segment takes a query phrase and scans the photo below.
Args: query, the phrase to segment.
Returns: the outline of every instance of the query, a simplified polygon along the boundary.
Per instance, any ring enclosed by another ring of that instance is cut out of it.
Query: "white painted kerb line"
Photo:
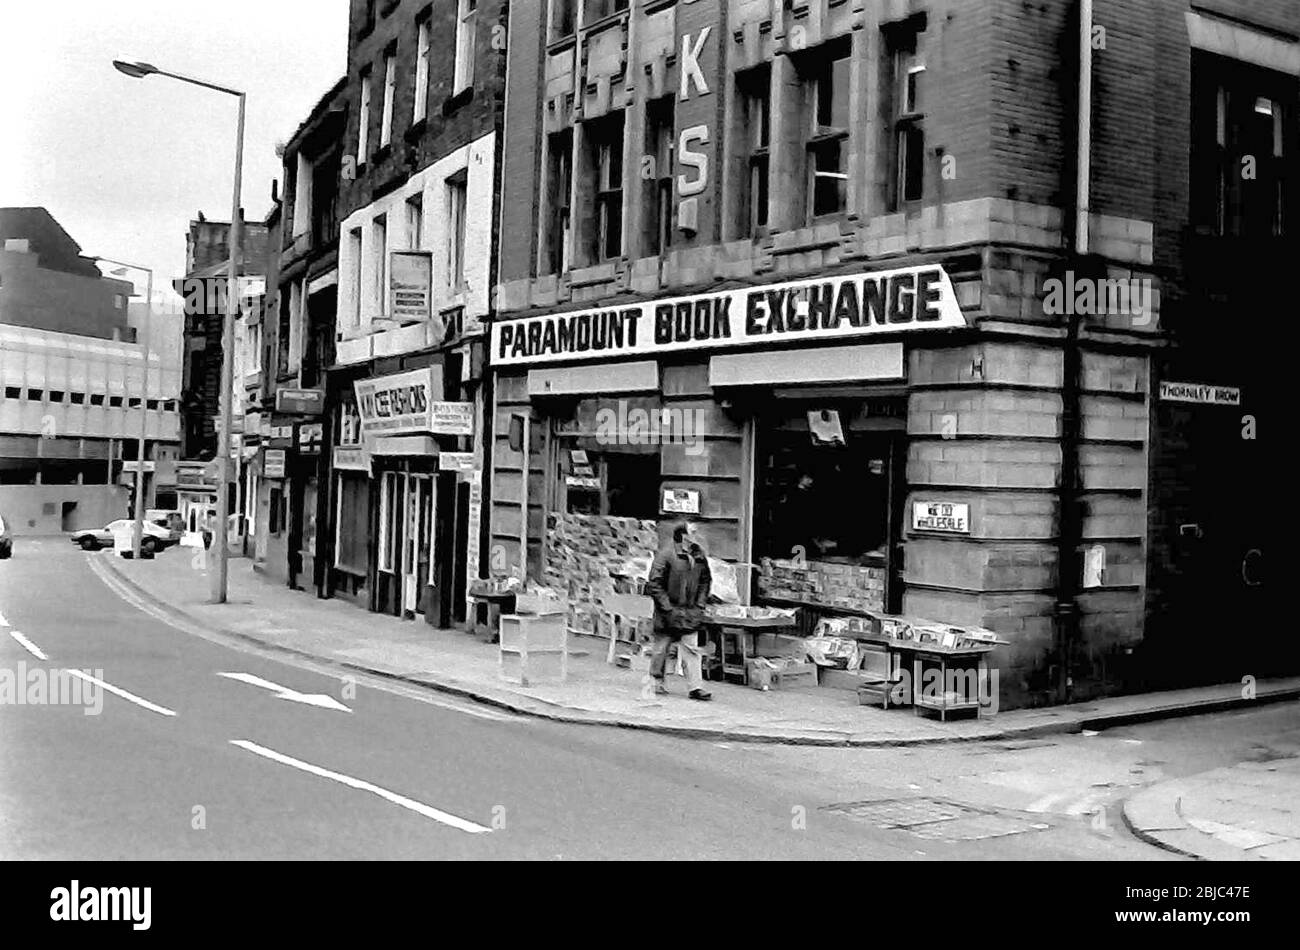
[[[115,695],[152,712],[172,718],[178,714],[173,711],[159,706],[78,670],[66,670],[68,674],[99,686],[103,689]]]
[[[10,636],[33,656],[42,661],[48,661],[48,657],[33,643],[18,631],[10,630]],[[1,617],[0,619],[0,626],[4,625]]]
[[[322,777],[330,779],[352,788],[370,792],[392,803],[408,809],[428,818],[471,834],[490,833],[492,829],[458,817],[367,782],[292,758],[247,740],[230,740],[232,745],[279,763]]]

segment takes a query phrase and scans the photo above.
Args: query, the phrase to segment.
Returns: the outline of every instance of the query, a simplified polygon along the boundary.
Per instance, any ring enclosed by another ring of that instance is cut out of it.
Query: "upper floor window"
[[[380,144],[381,148],[389,145],[391,141],[396,75],[396,47],[390,47],[385,53],[384,60],[385,74],[382,111]]]
[[[550,38],[553,42],[573,34],[576,26],[577,0],[550,0]]]
[[[406,201],[408,246],[412,250],[418,250],[423,247],[424,231],[423,195],[416,195]]]
[[[1209,54],[1195,52],[1192,73],[1192,219],[1195,226],[1220,236],[1279,237],[1295,231],[1297,128],[1295,119],[1296,79],[1272,71]]]
[[[418,24],[418,41],[415,82],[415,93],[413,121],[417,123],[426,118],[428,101],[429,71],[431,51],[431,24],[427,15]]]
[[[752,236],[767,225],[769,200],[771,115],[770,104],[770,67],[761,67],[738,76],[741,105],[741,119],[744,124],[742,139],[745,164],[745,176],[741,184],[742,197],[740,208],[743,218],[741,236]]]
[[[372,79],[369,67],[361,73],[361,81],[359,115],[359,132],[357,162],[361,164],[367,161],[369,151],[369,133],[371,106],[371,83]]]
[[[364,4],[363,17],[360,32],[363,34],[370,32],[374,28],[376,20],[376,12],[377,0],[364,0]]]
[[[475,52],[477,0],[458,0],[458,9],[456,31],[456,44],[453,94],[457,94],[471,86],[473,80]]]
[[[597,261],[619,258],[622,253],[624,115],[619,112],[587,124],[591,145],[592,170],[597,216],[591,259]]]
[[[595,22],[602,18],[628,9],[628,0],[586,0],[584,12],[584,23],[590,23]]]
[[[848,159],[848,140],[851,92],[850,83],[850,60],[845,49],[842,54],[820,62],[806,84],[810,93],[810,126],[807,142],[808,164],[808,205],[810,217],[839,213],[847,209]]]
[[[465,261],[467,218],[467,172],[461,171],[447,180],[447,270],[449,286],[454,293],[463,290],[465,283]]]
[[[892,136],[891,150],[892,162],[891,203],[895,209],[907,202],[920,201],[924,195],[925,145],[922,98],[925,63],[918,51],[919,26],[912,24],[897,29],[887,34],[886,41],[891,56],[892,90],[891,94]]]
[[[545,195],[548,219],[543,230],[541,256],[544,273],[561,273],[570,269],[572,258],[572,220],[571,211],[572,189],[573,130],[567,129],[550,135],[547,144],[546,190]]]
[[[387,215],[380,215],[373,223],[373,252],[375,263],[375,292],[374,297],[377,315],[388,316],[388,240]]]
[[[674,96],[667,96],[647,104],[646,158],[653,164],[647,166],[654,174],[643,177],[645,219],[646,255],[660,255],[671,245],[673,230],[673,156],[675,140],[674,129]]]

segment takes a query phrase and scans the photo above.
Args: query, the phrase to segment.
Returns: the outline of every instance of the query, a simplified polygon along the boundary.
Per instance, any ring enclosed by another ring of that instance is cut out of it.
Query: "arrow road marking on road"
[[[4,613],[0,613],[0,627],[9,627],[11,626],[3,614]]]
[[[95,677],[78,670],[69,669],[64,672],[68,674],[99,686],[105,690],[145,709],[167,717],[175,717],[177,713],[169,709],[159,706]]]
[[[304,694],[253,675],[244,673],[219,672],[218,676],[241,682],[274,692],[277,698],[333,710],[351,713],[351,709],[326,694]]]
[[[48,661],[48,656],[29,640],[21,633],[15,630],[10,630],[10,636],[26,650],[40,661]],[[0,618],[0,626],[3,626],[2,618]]]
[[[246,740],[230,740],[232,745],[273,761],[337,782],[352,788],[372,793],[394,804],[446,825],[471,834],[491,833],[492,829],[458,817],[367,782],[296,759]]]

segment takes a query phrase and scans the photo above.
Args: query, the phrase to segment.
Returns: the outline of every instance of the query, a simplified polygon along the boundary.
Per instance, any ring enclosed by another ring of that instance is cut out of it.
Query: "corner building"
[[[994,629],[1010,643],[995,654],[1003,708],[1066,702],[1128,690],[1237,678],[1250,667],[1285,666],[1277,645],[1260,644],[1206,670],[1207,629],[1236,610],[1259,609],[1242,556],[1262,544],[1248,499],[1259,486],[1240,420],[1262,406],[1244,342],[1207,346],[1226,314],[1259,304],[1264,275],[1294,253],[1300,8],[1285,1],[1094,0],[1091,25],[1073,0],[542,0],[511,6],[497,314],[489,348],[495,388],[491,532],[493,567],[526,561],[530,577],[556,576],[557,532],[594,531],[557,546],[640,550],[621,517],[657,522],[660,539],[683,516],[700,524],[712,554],[743,565],[740,584],[755,602],[802,603],[805,618],[875,610]],[[1248,150],[1263,171],[1248,182],[1230,173]],[[1227,253],[1237,269],[1231,279],[1196,262]],[[1212,481],[1197,474],[1199,460],[1231,454]],[[1179,400],[1183,381],[1224,399]],[[1188,548],[1191,524],[1206,543]]]

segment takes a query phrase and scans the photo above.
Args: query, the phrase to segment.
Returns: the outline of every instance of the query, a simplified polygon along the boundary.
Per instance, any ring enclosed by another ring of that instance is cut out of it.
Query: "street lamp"
[[[152,307],[153,269],[103,257],[93,257],[94,261],[116,266],[121,269],[113,272],[115,276],[123,275],[128,270],[144,271],[147,275],[146,305],[143,329],[143,372],[140,397],[141,419],[137,453],[137,470],[134,488],[134,521],[132,535],[132,556],[139,561],[143,540],[144,502],[143,496],[148,414],[148,395],[150,360],[150,340]]]
[[[221,604],[227,601],[228,555],[228,519],[231,467],[230,463],[232,422],[234,329],[238,302],[237,282],[242,235],[241,198],[246,102],[246,94],[237,90],[160,69],[147,63],[114,60],[113,65],[120,72],[132,78],[141,79],[151,75],[163,76],[237,97],[239,101],[228,280],[225,317],[222,331],[221,427],[218,433],[218,454],[220,478],[218,489],[218,516],[213,545],[216,550],[215,570],[210,572],[210,603]]]

